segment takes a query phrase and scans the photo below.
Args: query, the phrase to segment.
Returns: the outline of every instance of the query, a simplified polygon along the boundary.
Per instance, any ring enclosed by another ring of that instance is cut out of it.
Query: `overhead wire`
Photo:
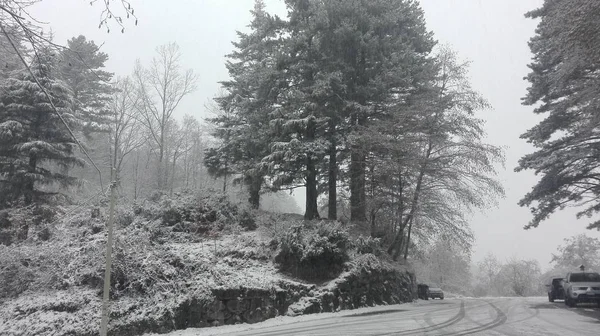
[[[75,207],[69,210],[63,214],[58,218],[55,219],[51,222],[46,224],[44,227],[49,227],[53,226],[59,222],[67,220],[69,221],[76,217],[83,208],[90,205],[93,200],[100,196],[106,196],[106,192],[103,190],[101,190]],[[35,233],[41,231],[40,229],[32,234],[28,234],[28,237],[21,242],[31,241],[36,236]],[[73,216],[71,215],[76,214]]]

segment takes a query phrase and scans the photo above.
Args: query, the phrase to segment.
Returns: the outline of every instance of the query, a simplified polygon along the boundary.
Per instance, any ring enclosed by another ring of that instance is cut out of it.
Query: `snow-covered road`
[[[375,336],[412,335],[485,335],[510,336],[533,335],[537,336],[568,335],[600,335],[600,309],[592,305],[581,305],[576,308],[567,308],[563,302],[548,303],[547,298],[494,298],[468,299],[448,299],[441,301],[421,301],[401,305],[385,306],[332,313],[311,315],[294,318],[282,317],[252,325],[240,325],[198,329],[191,329],[170,333],[171,336],[203,336],[214,335],[251,336],[308,335],[371,335]]]

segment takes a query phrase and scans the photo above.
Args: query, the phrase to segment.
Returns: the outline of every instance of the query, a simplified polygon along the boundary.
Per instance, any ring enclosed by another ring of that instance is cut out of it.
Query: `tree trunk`
[[[312,159],[309,157],[306,161],[307,168],[306,185],[306,203],[304,219],[308,220],[319,219],[317,200],[318,196],[317,188],[316,173],[316,168]]]
[[[396,217],[398,222],[395,226],[393,231],[396,232],[398,227],[402,224],[403,220],[404,210],[404,200],[403,198],[404,188],[402,170],[400,169],[398,173],[398,206],[397,210],[398,212]],[[399,161],[399,165],[400,167],[400,163]]]
[[[318,211],[317,198],[318,200],[317,177],[317,169],[310,152],[306,152],[306,157],[305,161],[306,167],[305,185],[306,191],[306,199],[304,219],[311,220],[320,218]],[[306,129],[306,140],[310,142],[314,141],[316,128],[314,118],[311,117],[308,122]]]
[[[176,173],[175,174],[176,164],[176,160],[178,160],[174,158],[172,163],[171,172],[171,176],[169,184],[170,184],[170,195],[172,195],[174,190],[175,177]]]
[[[350,176],[350,201],[351,221],[356,222],[367,222],[366,205],[365,175],[366,173],[366,157],[360,145],[353,145],[351,149]],[[366,124],[366,118],[354,115],[352,119],[351,123],[359,128]],[[359,99],[360,103],[364,105],[364,102]]]
[[[408,260],[407,259],[409,248],[409,243],[410,243],[412,227],[414,222],[414,218],[409,224],[408,229],[406,241],[405,246],[404,256],[404,260]]]
[[[412,219],[416,210],[416,206],[418,202],[421,189],[422,181],[424,174],[424,169],[422,168],[419,174],[413,197],[411,204],[411,208],[404,221],[401,225],[401,228],[398,232],[394,240],[396,244],[392,243],[392,244],[388,250],[388,253],[393,254],[393,259],[397,260],[398,256],[402,253],[402,244],[397,244],[402,240],[397,236],[402,235],[403,239],[404,230]]]
[[[134,201],[137,200],[138,196],[138,188],[139,168],[139,150],[136,154],[136,159],[134,177]]]
[[[337,220],[337,168],[338,170],[337,161],[337,149],[335,135],[335,124],[332,122],[330,122],[330,134],[329,162],[328,181],[328,220]]]
[[[351,221],[358,222],[366,222],[366,201],[365,181],[366,157],[361,146],[354,144],[351,149],[350,176],[350,201]],[[355,80],[359,87],[367,84],[366,74],[366,49],[362,47],[358,51],[360,55],[355,66],[357,71],[357,76]],[[365,126],[367,121],[366,116],[358,114],[361,112],[355,112],[351,118],[351,125],[355,130],[360,131],[361,127]],[[366,98],[363,93],[359,93],[352,84],[350,90],[355,96],[356,102],[362,106],[366,106]]]
[[[426,160],[430,157],[432,149],[432,145],[431,140],[428,145],[425,157],[425,161],[421,164],[421,168],[418,177],[410,207],[411,207],[409,212],[404,220],[402,224],[402,230],[398,232],[394,240],[395,243],[399,242],[398,235],[403,233],[404,229],[413,218],[416,211],[419,199],[422,183],[422,182],[427,164]],[[393,243],[388,250],[388,253],[393,254],[393,259],[396,261],[402,251],[402,245],[399,245]]]
[[[250,180],[248,184],[249,192],[249,202],[252,208],[255,209],[259,209],[260,205],[260,192],[263,180],[262,176],[252,176],[247,178]]]
[[[371,209],[370,214],[370,233],[371,237],[375,238],[376,234],[375,230],[376,228],[376,215],[377,211],[375,209]]]
[[[396,235],[395,236],[393,241],[390,245],[388,249],[388,254],[393,256],[398,254],[401,249],[400,247],[403,245],[404,239],[404,227],[400,227]]]
[[[24,200],[26,205],[32,204],[35,200],[35,188],[34,190],[35,181],[33,177],[28,177],[24,185]],[[35,173],[37,166],[37,159],[35,155],[31,155],[29,158],[29,170],[31,173]]]
[[[362,222],[366,221],[366,207],[364,202],[365,198],[365,174],[364,155],[360,153],[357,148],[353,148],[351,155],[350,172],[350,193],[351,221],[356,222]]]
[[[164,117],[160,126],[160,136],[158,164],[157,175],[158,188],[161,192],[164,187],[164,177],[163,164],[165,153],[164,148],[165,150],[165,129],[166,123]],[[164,116],[164,111],[163,114]]]
[[[157,166],[157,184],[158,190],[162,190],[164,185],[163,176],[164,175],[163,170],[163,166],[164,150],[162,146],[160,146],[159,151],[159,156]]]
[[[117,134],[117,130],[115,130],[112,158],[111,165],[111,175],[113,174],[112,168],[114,168],[115,169],[114,174],[115,174],[114,179],[115,180],[120,184],[119,182],[120,168],[117,163],[119,154],[120,140]],[[111,176],[111,182],[113,181],[112,179],[113,177]]]

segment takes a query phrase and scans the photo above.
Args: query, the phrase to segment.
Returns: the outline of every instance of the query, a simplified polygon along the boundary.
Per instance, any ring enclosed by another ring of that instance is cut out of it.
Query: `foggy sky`
[[[461,58],[470,60],[472,84],[493,105],[493,110],[481,112],[480,116],[487,121],[488,142],[506,148],[506,168],[500,167],[500,178],[506,189],[506,198],[499,201],[498,207],[473,216],[471,224],[476,236],[473,260],[478,261],[490,251],[504,261],[511,257],[538,259],[543,269],[548,268],[551,255],[563,239],[581,233],[600,238],[599,232],[586,230],[586,220],[576,220],[573,210],[558,213],[535,229],[523,230],[530,218],[529,210],[518,206],[517,202],[535,184],[536,178],[531,172],[513,173],[519,158],[533,149],[518,137],[541,118],[532,113],[533,108],[520,105],[520,98],[525,95],[528,83],[522,79],[528,72],[527,65],[532,57],[526,43],[533,34],[536,24],[533,20],[524,18],[524,13],[541,5],[542,0],[421,0],[428,26],[439,42],[448,44],[457,51]],[[175,41],[182,47],[184,68],[193,68],[199,75],[198,91],[181,102],[178,115],[190,114],[200,118],[207,117],[205,106],[219,91],[218,81],[227,79],[227,72],[224,66],[224,55],[232,50],[231,41],[236,39],[236,30],[246,30],[254,0],[130,0],[140,21],[137,27],[131,21],[125,22],[125,34],[115,27],[109,34],[98,28],[101,5],[90,6],[87,0],[45,0],[33,10],[33,16],[49,23],[57,43],[64,43],[68,38],[81,34],[103,46],[101,50],[109,54],[108,70],[122,76],[131,73],[135,60],[139,58],[144,63],[150,62],[156,46]],[[285,8],[281,0],[266,0],[269,12],[285,17]],[[303,208],[303,199],[298,195],[299,203]]]

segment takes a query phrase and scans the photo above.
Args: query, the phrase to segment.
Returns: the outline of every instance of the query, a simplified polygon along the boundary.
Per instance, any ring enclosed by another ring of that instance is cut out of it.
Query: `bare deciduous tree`
[[[140,96],[139,108],[141,119],[149,134],[151,141],[156,148],[157,156],[157,187],[161,190],[165,188],[167,177],[165,173],[165,166],[168,161],[165,156],[166,152],[168,125],[173,119],[173,115],[183,98],[195,90],[197,77],[191,69],[185,71],[181,70],[181,53],[177,43],[171,43],[157,47],[156,54],[148,68],[144,68],[139,61],[135,66],[134,75]]]
[[[111,165],[115,170],[117,182],[121,174],[123,164],[126,156],[142,146],[146,140],[140,133],[136,106],[139,104],[140,99],[130,78],[126,77],[116,81],[114,86],[116,90],[109,105],[110,109],[110,136],[111,152],[110,150]]]
[[[182,184],[185,188],[196,188],[198,179],[200,172],[199,170],[203,168],[202,162],[204,151],[206,145],[203,139],[204,132],[201,125],[197,119],[189,115],[185,115],[183,119],[183,132],[184,136],[183,143],[184,148],[183,155],[183,166],[184,174]]]

